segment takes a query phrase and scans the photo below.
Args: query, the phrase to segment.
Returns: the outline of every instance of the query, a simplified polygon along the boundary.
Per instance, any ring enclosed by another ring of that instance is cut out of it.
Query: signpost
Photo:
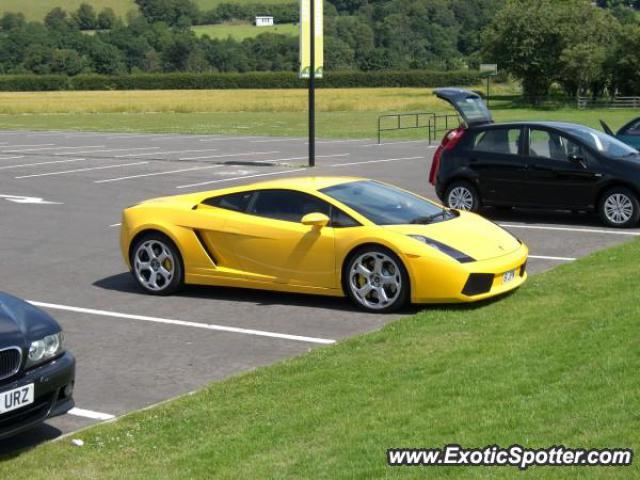
[[[299,37],[300,47],[300,64],[299,77],[308,79],[308,132],[309,136],[308,145],[309,156],[308,163],[310,167],[315,166],[315,79],[323,77],[323,0],[300,0],[300,33]]]
[[[498,71],[497,64],[480,64],[480,71],[481,75],[486,77],[486,92],[487,90],[486,97],[486,103],[488,107],[489,105],[490,83],[490,77],[496,76]]]

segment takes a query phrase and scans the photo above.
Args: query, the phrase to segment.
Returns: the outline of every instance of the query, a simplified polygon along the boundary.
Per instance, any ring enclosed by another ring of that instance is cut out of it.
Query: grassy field
[[[74,435],[86,442],[83,448],[71,446],[70,438],[43,446],[0,464],[1,477],[15,479],[92,478],[110,479],[231,478],[505,478],[639,478],[639,467],[534,467],[523,473],[511,467],[388,468],[384,461],[387,447],[439,447],[453,442],[472,448],[495,444],[506,447],[516,443],[535,448],[557,445],[588,448],[621,447],[640,449],[640,417],[638,413],[640,353],[638,330],[640,307],[634,300],[640,287],[636,260],[640,255],[640,240],[592,255],[530,279],[519,291],[497,301],[469,306],[427,308],[417,315],[393,322],[377,332],[344,341],[297,358],[211,385],[203,391]]]
[[[306,130],[307,91],[303,90],[210,90],[74,92],[0,92],[0,129],[75,130],[92,130],[138,132],[164,132],[210,134],[280,135],[305,136]],[[360,89],[319,89],[317,93],[317,119],[319,136],[339,138],[372,138],[376,136],[378,114],[395,112],[451,112],[445,103],[437,99],[430,89],[414,88],[364,88]],[[572,121],[599,128],[598,119],[603,118],[615,129],[639,114],[639,110],[600,110],[507,108],[503,105],[492,110],[497,121],[536,119]],[[385,133],[385,139],[414,139],[427,137],[424,129]],[[497,94],[513,93],[514,86],[504,85],[493,88]]]
[[[56,7],[61,7],[69,12],[77,10],[81,3],[89,3],[98,11],[105,7],[110,7],[115,11],[116,15],[123,17],[131,10],[138,10],[134,0],[26,0],[0,0],[0,15],[5,12],[22,12],[28,20],[41,21],[49,11]],[[238,4],[253,3],[257,3],[253,0],[195,0],[195,2],[201,9],[206,11],[215,7],[221,3],[234,3]],[[270,4],[291,3],[291,0],[265,0],[265,4]]]
[[[241,40],[245,38],[252,38],[263,33],[273,33],[294,36],[298,36],[298,25],[292,24],[282,24],[269,27],[259,27],[249,24],[218,24],[216,25],[201,25],[192,27],[192,30],[199,36],[207,35],[211,38],[225,39],[231,37],[237,40]]]

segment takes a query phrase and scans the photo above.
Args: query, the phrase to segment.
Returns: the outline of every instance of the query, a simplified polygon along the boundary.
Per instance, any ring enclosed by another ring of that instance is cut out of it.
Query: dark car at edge
[[[640,217],[640,152],[609,135],[582,125],[558,122],[528,122],[494,123],[488,109],[478,94],[463,89],[445,88],[434,91],[438,97],[452,104],[463,120],[461,126],[447,133],[434,155],[429,180],[435,187],[438,197],[451,208],[476,211],[482,206],[540,208],[554,210],[597,211],[605,224],[614,227],[630,227],[636,225]]]
[[[16,297],[0,292],[0,440],[11,436],[36,426],[48,418],[64,414],[74,406],[73,393],[75,378],[75,358],[64,350],[62,330],[58,323],[44,311]]]

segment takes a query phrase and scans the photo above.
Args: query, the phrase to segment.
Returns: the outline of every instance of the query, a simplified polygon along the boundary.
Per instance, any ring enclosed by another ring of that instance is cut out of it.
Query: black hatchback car
[[[478,94],[462,89],[445,88],[434,91],[436,95],[452,104],[461,116],[464,124],[446,134],[434,155],[429,180],[435,187],[438,197],[451,208],[476,211],[482,206],[515,207],[597,211],[605,224],[614,227],[628,227],[636,225],[640,217],[640,154],[637,150],[602,132],[582,125],[556,122],[534,122],[494,123],[488,109]]]
[[[36,426],[48,418],[64,414],[74,406],[73,395],[75,376],[75,358],[63,349],[63,335],[59,324],[45,312],[16,297],[0,292],[0,440]]]

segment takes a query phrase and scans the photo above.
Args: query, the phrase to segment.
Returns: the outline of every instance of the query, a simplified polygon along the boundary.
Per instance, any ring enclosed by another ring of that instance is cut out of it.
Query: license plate
[[[23,407],[34,403],[34,384],[28,384],[28,385],[4,392],[0,392],[0,415]]]
[[[515,278],[516,271],[514,270],[510,270],[512,271],[505,272],[503,275],[503,283],[507,283],[513,281]]]

